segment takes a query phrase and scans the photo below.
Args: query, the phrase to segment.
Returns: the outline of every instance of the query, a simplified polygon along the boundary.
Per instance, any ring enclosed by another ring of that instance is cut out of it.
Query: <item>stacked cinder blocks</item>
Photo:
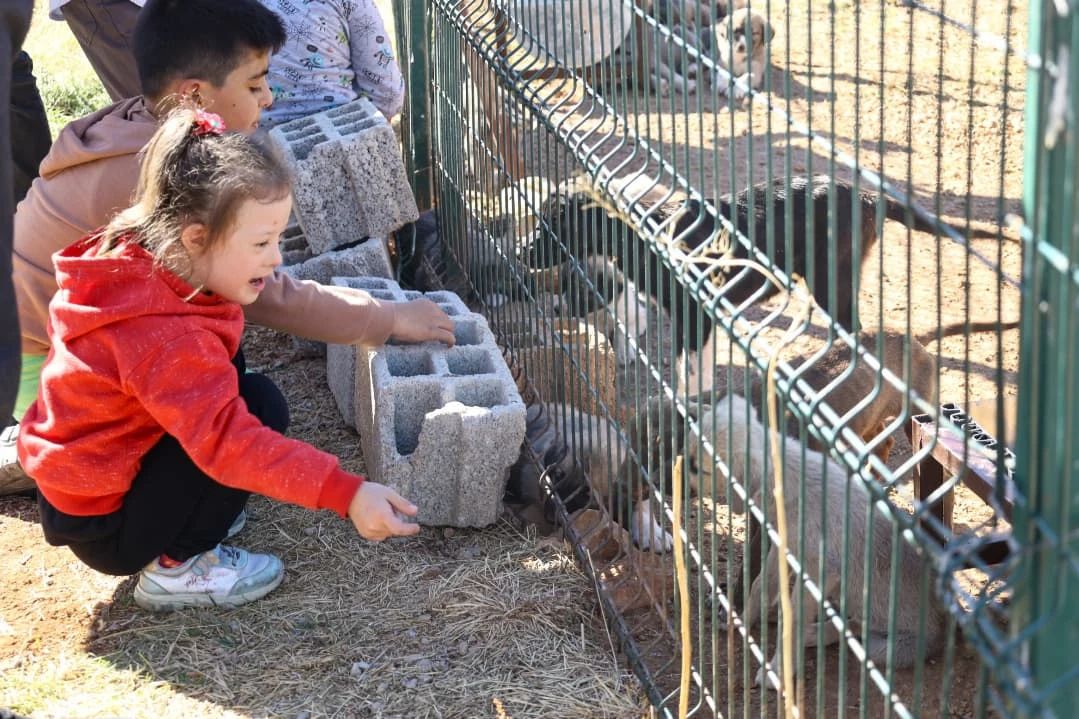
[[[418,521],[429,526],[483,527],[499,519],[508,471],[517,459],[524,435],[526,408],[484,317],[470,312],[459,297],[449,292],[405,292],[394,281],[378,278],[334,278],[334,284],[364,289],[379,299],[401,302],[424,296],[438,303],[454,320],[456,344],[451,348],[439,343],[400,345],[391,343],[374,349],[329,346],[328,377],[335,397],[346,416],[349,398],[370,477],[394,488],[419,507]]]
[[[283,124],[271,130],[270,135],[283,150],[295,176],[294,195],[296,213],[313,254],[319,254],[366,237],[383,237],[418,217],[418,210],[409,185],[394,133],[385,119],[369,101],[362,99]]]

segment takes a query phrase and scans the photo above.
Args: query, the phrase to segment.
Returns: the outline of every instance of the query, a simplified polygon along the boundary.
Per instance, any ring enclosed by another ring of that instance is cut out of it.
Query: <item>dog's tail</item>
[[[955,335],[995,331],[1004,331],[1019,328],[1021,324],[1021,320],[1011,320],[1006,322],[988,321],[956,322],[941,326],[937,329],[926,331],[914,336],[918,341],[924,344]]]
[[[895,220],[916,231],[934,234],[938,232],[938,225],[926,220],[909,210],[907,206],[889,197],[882,195],[885,205],[885,215],[887,219]],[[1003,235],[996,230],[988,230],[970,227],[946,221],[941,219],[940,224],[951,229],[963,237],[986,239],[1002,239],[1012,241],[1013,238]],[[874,208],[879,196],[871,193],[863,193],[863,202]]]

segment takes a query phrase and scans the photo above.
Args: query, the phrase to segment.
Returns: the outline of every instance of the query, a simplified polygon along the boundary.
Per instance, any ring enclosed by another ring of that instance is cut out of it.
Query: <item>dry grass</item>
[[[287,581],[277,592],[247,608],[229,612],[201,611],[152,618],[132,607],[125,595],[111,606],[106,625],[88,648],[116,666],[151,675],[200,700],[253,715],[296,716],[481,716],[489,713],[494,699],[501,701],[510,717],[624,717],[638,714],[635,681],[616,663],[602,629],[597,631],[590,588],[560,543],[543,541],[504,525],[482,532],[460,532],[447,537],[439,530],[426,530],[418,539],[374,545],[360,541],[347,523],[260,500],[244,544],[281,555],[288,568]]]

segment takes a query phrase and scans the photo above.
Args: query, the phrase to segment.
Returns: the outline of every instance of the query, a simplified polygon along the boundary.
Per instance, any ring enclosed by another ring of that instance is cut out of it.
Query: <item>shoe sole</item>
[[[133,595],[135,603],[140,607],[147,610],[157,612],[173,611],[191,607],[212,607],[235,608],[259,599],[266,595],[281,584],[284,576],[284,570],[270,583],[263,586],[220,599],[215,599],[213,595],[206,593],[183,593],[164,595],[149,594],[142,590],[141,585],[136,585]]]

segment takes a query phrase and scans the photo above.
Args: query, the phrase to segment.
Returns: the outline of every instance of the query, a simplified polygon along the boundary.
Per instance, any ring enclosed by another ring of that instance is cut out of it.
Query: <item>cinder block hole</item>
[[[480,344],[482,340],[482,332],[477,322],[473,321],[459,321],[455,322],[454,333],[457,345],[473,345]]]
[[[438,292],[429,292],[424,295],[432,301],[438,303],[444,303],[451,302],[457,297],[453,293],[440,291]]]
[[[449,316],[457,316],[458,312],[457,308],[452,305],[448,304],[439,304],[439,307]]]
[[[396,377],[407,377],[434,374],[435,370],[432,357],[428,354],[397,352],[387,354],[387,364],[390,375]]]
[[[307,135],[313,134],[319,131],[317,121],[313,118],[306,118],[289,124],[291,125],[287,131],[283,131],[284,137],[289,141],[301,138]]]
[[[388,301],[398,301],[398,298],[396,294],[387,290],[369,290],[369,293],[375,298]]]
[[[506,403],[505,391],[503,387],[486,383],[476,383],[458,387],[455,393],[456,400],[467,406],[491,408]]]
[[[419,298],[423,296],[421,292],[413,291],[404,291],[404,297],[406,301],[410,301]]]
[[[464,376],[469,375],[488,374],[494,372],[494,365],[489,351],[477,348],[469,349],[456,348],[449,351],[446,356],[447,365],[451,374]]]
[[[296,160],[302,160],[306,159],[313,149],[317,146],[329,140],[324,134],[318,133],[297,141],[291,144],[292,153]]]
[[[286,237],[282,239],[279,246],[281,251],[284,252],[302,250],[308,247],[307,240],[303,234]]]
[[[405,456],[412,454],[417,448],[424,418],[426,414],[442,406],[441,396],[442,388],[437,384],[426,384],[413,387],[413,394],[407,399],[399,394],[395,399],[395,410],[394,426],[396,447],[399,454]]]
[[[355,121],[344,123],[334,122],[335,128],[339,131],[342,136],[347,136],[360,134],[365,130],[370,129],[378,125],[378,121],[373,118],[363,118]]]
[[[305,118],[294,123],[289,123],[288,130],[282,131],[286,139],[298,139],[306,135],[312,135],[318,132],[318,121],[313,118]]]
[[[354,115],[364,117],[368,116],[368,111],[361,103],[353,102],[338,106],[324,112],[325,116],[332,119],[334,118],[347,117]]]

